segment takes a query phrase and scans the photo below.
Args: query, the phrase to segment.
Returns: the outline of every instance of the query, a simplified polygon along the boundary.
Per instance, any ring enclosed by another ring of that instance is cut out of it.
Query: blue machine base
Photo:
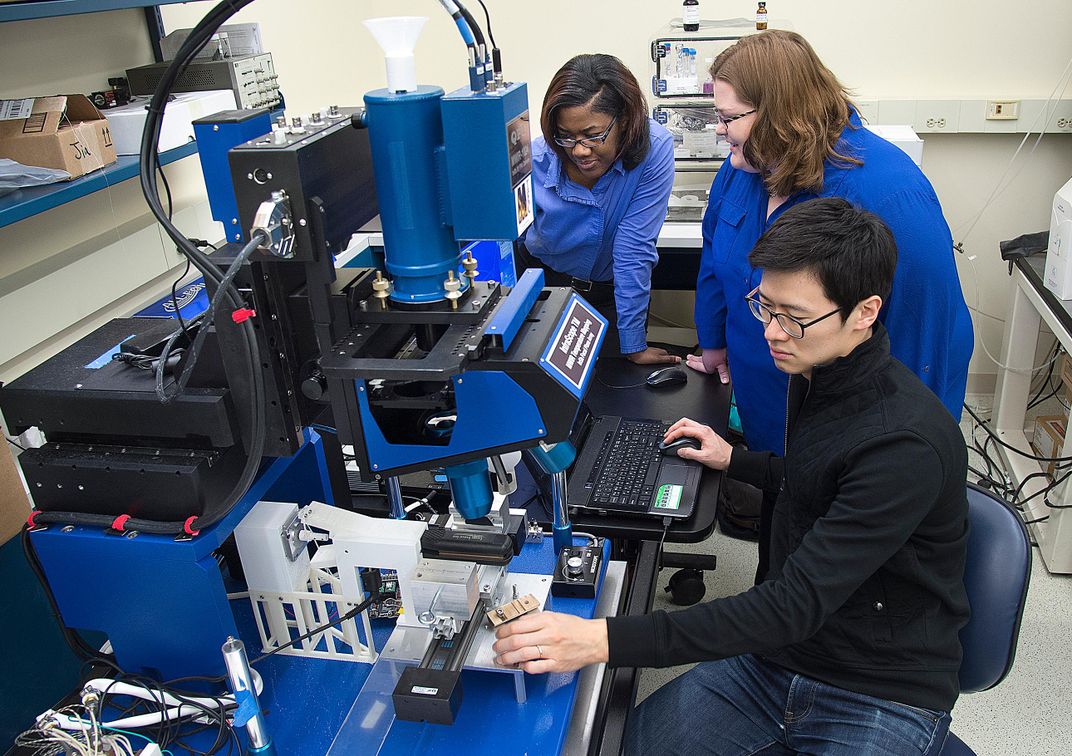
[[[307,441],[293,457],[276,459],[265,467],[246,495],[223,520],[188,541],[177,541],[172,537],[142,533],[130,538],[87,527],[62,528],[56,525],[30,535],[65,622],[71,628],[103,632],[112,644],[118,665],[128,672],[145,674],[163,680],[192,675],[216,676],[225,672],[220,648],[228,636],[238,633],[215,552],[250,509],[260,500],[285,500],[306,504],[312,500],[331,501],[322,444],[315,432],[307,431]]]
[[[322,445],[315,432],[307,431],[307,442],[293,457],[275,460],[265,468],[249,492],[224,520],[191,541],[177,542],[168,537],[141,534],[132,539],[78,527],[68,533],[56,526],[31,535],[65,621],[70,627],[103,631],[112,642],[120,666],[126,671],[146,673],[163,680],[192,675],[216,676],[224,672],[220,647],[229,634],[243,639],[251,659],[263,653],[250,603],[246,598],[230,600],[214,552],[258,500],[306,502],[330,498]],[[527,702],[517,704],[512,676],[493,672],[467,671],[462,674],[464,697],[454,726],[394,721],[382,742],[362,744],[354,753],[408,754],[559,753],[566,738],[578,685],[577,673],[527,676]],[[259,699],[276,752],[299,756],[325,755],[373,668],[371,664],[295,657],[277,654],[255,665],[266,686]],[[509,567],[513,573],[552,574],[557,553],[549,537],[540,544],[527,544]],[[596,599],[554,597],[553,610],[589,618],[595,613]],[[394,621],[373,620],[373,638],[377,649],[383,649],[394,627]],[[210,747],[216,735],[207,731],[186,739],[193,749]],[[249,746],[243,730],[237,731],[244,749]],[[178,756],[184,750],[172,744],[169,749]],[[609,552],[609,543],[604,551],[604,574]],[[105,712],[106,721],[117,713]]]

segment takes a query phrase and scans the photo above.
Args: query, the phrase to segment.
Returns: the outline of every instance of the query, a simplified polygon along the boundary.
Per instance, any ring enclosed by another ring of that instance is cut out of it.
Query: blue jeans
[[[733,754],[837,754],[847,756],[882,754],[939,754],[944,743],[951,719],[948,713],[925,710],[853,692],[816,681],[749,655],[700,664],[654,692],[632,712],[626,734],[625,754]]]

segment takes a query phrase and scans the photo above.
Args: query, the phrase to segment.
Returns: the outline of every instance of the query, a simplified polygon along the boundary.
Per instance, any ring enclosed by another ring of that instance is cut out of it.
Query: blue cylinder
[[[491,507],[493,497],[487,463],[483,458],[444,469],[450,483],[456,510],[467,520],[472,520],[487,516]]]
[[[576,449],[568,439],[553,445],[545,449],[541,444],[528,450],[544,472],[551,474],[567,470],[576,458]]]
[[[443,93],[442,88],[422,85],[414,92],[396,92],[380,89],[367,93],[364,98],[383,233],[387,272],[393,283],[392,300],[405,303],[423,303],[443,300],[446,294],[443,284],[450,271],[459,268],[460,250],[449,223],[440,103]],[[463,277],[463,290],[468,280]]]
[[[560,554],[563,549],[571,547],[573,544],[572,524],[560,525],[555,524],[552,528],[554,554]]]

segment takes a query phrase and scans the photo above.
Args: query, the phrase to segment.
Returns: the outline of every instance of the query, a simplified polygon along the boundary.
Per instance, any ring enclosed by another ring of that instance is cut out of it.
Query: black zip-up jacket
[[[786,457],[734,449],[728,474],[778,493],[771,531],[769,570],[763,582],[745,592],[678,611],[608,619],[610,666],[667,666],[753,653],[792,671],[852,691],[938,711],[950,711],[959,693],[958,676],[961,654],[958,633],[970,614],[962,580],[967,536],[966,449],[958,425],[936,396],[908,369],[890,356],[886,330],[877,323],[873,335],[848,356],[813,370],[811,381],[793,375],[789,385]]]

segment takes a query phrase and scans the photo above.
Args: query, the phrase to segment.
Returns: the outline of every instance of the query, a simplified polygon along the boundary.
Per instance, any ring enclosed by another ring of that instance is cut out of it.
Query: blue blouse
[[[673,136],[661,125],[650,119],[650,149],[642,162],[630,171],[626,171],[618,159],[590,190],[569,179],[558,157],[541,135],[533,143],[533,175],[535,218],[524,239],[528,252],[556,271],[580,279],[595,281],[613,281],[621,352],[627,354],[646,350],[645,326],[652,270],[658,259],[656,241],[666,215],[674,175]],[[604,228],[622,201],[627,203],[616,230]]]
[[[880,216],[892,230],[898,249],[898,262],[892,292],[880,315],[889,333],[892,353],[936,393],[955,418],[960,418],[974,339],[972,325],[955,266],[951,235],[930,182],[901,150],[863,127],[854,112],[851,126],[843,132],[838,151],[864,161],[862,166],[826,164],[821,192],[797,192],[766,218],[769,195],[759,175],[735,169],[727,159],[716,176],[703,222],[703,240],[695,310],[699,344],[706,348],[727,348],[734,391],[747,443],[753,449],[784,453],[785,403],[788,377],[775,367],[763,335],[763,325],[754,318],[744,300],[747,293],[759,283],[760,273],[749,265],[747,255],[763,232],[788,208],[818,196],[840,196]]]

